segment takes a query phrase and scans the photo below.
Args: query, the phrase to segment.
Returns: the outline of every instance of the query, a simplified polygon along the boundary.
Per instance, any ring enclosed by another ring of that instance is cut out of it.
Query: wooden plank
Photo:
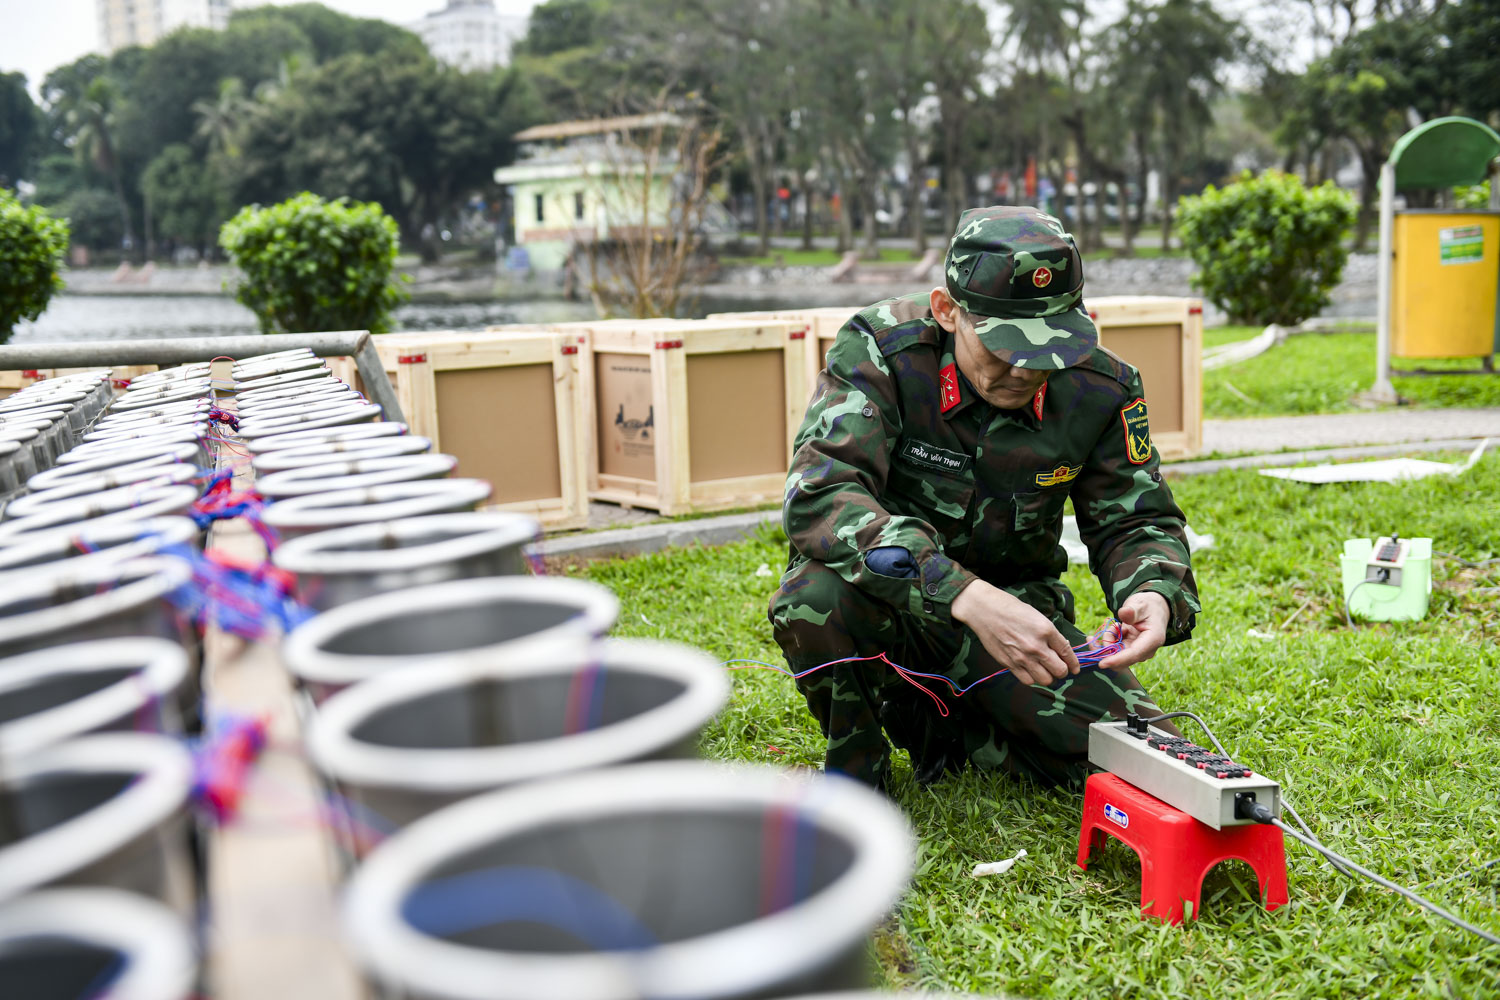
[[[1189,300],[1184,330],[1183,349],[1183,408],[1186,415],[1184,452],[1181,457],[1190,457],[1199,454],[1202,449],[1203,421],[1203,317],[1202,300]]]
[[[1084,305],[1098,324],[1126,326],[1177,323],[1182,322],[1189,300],[1184,298],[1161,296],[1107,296],[1086,299]]]
[[[577,446],[581,439],[578,418],[578,347],[566,342],[572,338],[554,337],[552,358],[554,415],[557,429],[556,441],[560,481],[563,485],[558,511],[547,511],[547,526],[556,530],[586,527],[588,522],[587,487],[584,466],[584,450]]]
[[[234,822],[210,828],[207,854],[212,918],[206,966],[210,992],[218,1000],[361,1000],[368,994],[345,949],[339,918],[340,869],[325,822],[321,788],[302,751],[303,726],[291,680],[272,643],[249,644],[212,626],[206,632],[203,682],[207,714],[267,719],[269,743],[249,775]],[[215,522],[210,532],[211,546],[252,565],[267,558],[262,540],[242,519]],[[234,479],[237,491],[252,487],[247,465]],[[227,448],[220,453],[219,464],[226,467],[234,456]]]

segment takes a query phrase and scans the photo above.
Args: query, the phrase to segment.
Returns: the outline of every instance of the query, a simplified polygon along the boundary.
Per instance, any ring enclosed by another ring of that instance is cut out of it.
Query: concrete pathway
[[[1396,409],[1338,414],[1216,420],[1204,421],[1203,454],[1236,455],[1355,446],[1488,437],[1500,438],[1500,408],[1464,409]]]

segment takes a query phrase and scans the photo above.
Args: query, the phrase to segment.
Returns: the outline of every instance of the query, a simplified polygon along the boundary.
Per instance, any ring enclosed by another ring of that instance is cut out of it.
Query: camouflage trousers
[[[1156,714],[1160,712],[1131,671],[1088,669],[1046,687],[1025,684],[1007,674],[982,682],[957,699],[941,680],[920,679],[944,701],[947,715],[926,695],[879,660],[829,666],[796,681],[828,741],[825,768],[883,788],[889,778],[891,742],[910,752],[915,775],[926,784],[967,765],[1028,777],[1044,785],[1080,782],[1087,775],[1087,730],[1090,724],[1130,713]],[[967,627],[934,625],[865,594],[820,562],[793,562],[769,606],[775,638],[794,674],[840,658],[884,655],[907,669],[944,675],[961,688],[1002,668]],[[1074,624],[1071,593],[1058,580],[1050,580],[1003,588],[1048,616],[1072,645],[1087,638]]]

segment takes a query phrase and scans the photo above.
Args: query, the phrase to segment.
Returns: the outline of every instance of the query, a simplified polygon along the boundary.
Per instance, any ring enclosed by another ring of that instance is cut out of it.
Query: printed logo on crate
[[[600,353],[596,355],[600,473],[652,480],[655,475],[655,419],[650,364],[637,356]]]
[[[1129,816],[1125,811],[1107,802],[1104,807],[1104,816],[1122,828],[1128,828],[1129,822]]]
[[[621,403],[617,412],[614,423],[627,440],[648,440],[651,436],[651,431],[654,425],[654,406],[648,406],[646,418],[642,420],[636,419],[627,419],[625,413],[625,405]]]

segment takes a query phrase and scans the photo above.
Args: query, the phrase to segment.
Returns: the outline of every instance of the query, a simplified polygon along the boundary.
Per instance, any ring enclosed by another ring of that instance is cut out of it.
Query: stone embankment
[[[706,294],[747,300],[781,300],[796,295],[804,296],[808,306],[864,304],[884,297],[928,289],[941,278],[935,268],[930,282],[828,282],[826,267],[739,267],[722,269],[714,281],[701,289]],[[1088,295],[1152,295],[1197,296],[1190,280],[1195,269],[1190,259],[1180,257],[1118,258],[1088,262],[1085,270]],[[1376,271],[1374,254],[1351,254],[1341,282],[1334,290],[1332,303],[1324,316],[1368,316],[1376,313]],[[1208,304],[1204,315],[1208,326],[1228,322],[1222,312]]]
[[[734,300],[749,308],[764,307],[862,305],[887,297],[926,289],[941,279],[936,266],[927,280],[914,282],[908,278],[862,281],[830,282],[828,267],[726,267],[694,292],[719,301]],[[154,294],[181,295],[227,295],[234,272],[223,265],[152,268],[127,271],[96,269],[69,270],[64,274],[68,293],[87,295]],[[561,297],[561,282],[540,274],[525,281],[509,274],[500,280],[490,268],[438,266],[421,266],[410,272],[409,288],[417,301],[475,301],[495,299],[540,299]],[[1193,295],[1191,261],[1180,256],[1089,261],[1086,270],[1088,295]],[[1376,312],[1375,256],[1369,253],[1350,256],[1343,279],[1333,292],[1333,301],[1324,316],[1370,316]],[[1209,305],[1204,316],[1209,326],[1227,322],[1222,313]]]

